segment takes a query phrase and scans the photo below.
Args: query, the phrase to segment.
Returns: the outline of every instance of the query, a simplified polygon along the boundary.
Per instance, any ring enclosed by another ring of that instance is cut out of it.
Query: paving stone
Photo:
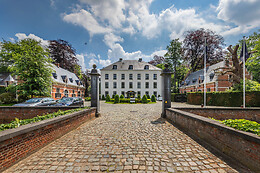
[[[237,172],[228,165],[171,124],[160,118],[161,110],[161,103],[143,105],[141,104],[107,104],[101,101],[101,117],[87,122],[41,149],[8,169],[4,172],[27,172],[31,171],[40,172],[101,172],[127,172],[131,173],[154,172],[201,172],[205,173],[214,172]],[[151,123],[153,122],[161,122],[159,123]]]

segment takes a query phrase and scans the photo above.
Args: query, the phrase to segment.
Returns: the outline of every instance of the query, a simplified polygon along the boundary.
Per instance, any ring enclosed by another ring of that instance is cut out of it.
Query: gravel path
[[[220,159],[211,153],[196,142],[169,123],[160,118],[161,108],[161,102],[154,104],[123,104],[117,105],[101,102],[101,117],[89,122],[85,123],[78,128],[58,139],[42,149],[23,160],[4,172],[86,172],[165,172],[201,172],[205,173],[210,172],[237,172]]]

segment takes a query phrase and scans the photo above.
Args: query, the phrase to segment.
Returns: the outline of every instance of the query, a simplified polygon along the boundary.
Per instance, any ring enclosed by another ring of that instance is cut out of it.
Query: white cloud
[[[238,34],[245,33],[254,28],[256,28],[260,26],[260,11],[259,9],[260,5],[260,1],[258,0],[220,0],[217,9],[216,9],[218,13],[217,17],[222,20],[226,22],[232,23],[236,25],[237,26],[228,30],[224,31],[223,35],[234,35]]]
[[[63,20],[69,23],[71,23],[80,26],[84,27],[87,31],[88,30],[91,36],[95,34],[100,34],[112,32],[110,31],[112,30],[108,27],[104,27],[100,25],[97,21],[92,15],[92,14],[87,11],[83,9],[82,9],[77,12],[72,13],[70,14],[66,14],[63,16]]]
[[[260,1],[258,0],[220,0],[217,8],[218,14],[218,18],[219,18],[225,21],[234,23],[237,25],[260,25],[260,11],[259,9],[260,5]]]
[[[18,38],[18,40],[28,39],[27,38],[33,39],[37,41],[40,41],[42,46],[43,46],[47,47],[49,44],[48,40],[45,40],[33,34],[29,34],[28,37],[26,34],[22,33],[18,33],[14,35]]]
[[[86,68],[84,56],[83,54],[76,54],[76,58],[80,61],[78,62],[81,67],[81,69],[84,73],[85,72]]]
[[[87,5],[94,16],[98,18],[102,21],[108,21],[108,22],[112,27],[117,28],[121,28],[122,24],[125,20],[125,16],[124,12],[125,8],[125,4],[124,0],[80,0],[80,2]]]
[[[107,59],[108,60],[104,60],[100,59],[99,62],[99,63],[101,66],[102,67],[109,66],[107,65],[111,64],[111,60]]]
[[[108,47],[112,48],[116,42],[122,42],[125,40],[119,36],[114,35],[113,33],[108,33],[110,34],[106,34],[104,37],[104,40],[103,40],[107,46],[110,46]]]

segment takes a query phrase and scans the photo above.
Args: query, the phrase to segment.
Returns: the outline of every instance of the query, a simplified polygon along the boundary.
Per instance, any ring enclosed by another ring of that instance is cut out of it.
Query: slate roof
[[[199,85],[199,77],[202,80],[204,80],[204,69],[201,69],[201,70],[194,72],[190,74],[185,78],[184,82],[181,83],[181,88],[183,88],[189,86],[195,85]],[[220,67],[224,67],[225,65],[225,61],[220,61],[222,62],[217,63],[206,68],[206,82],[208,83],[217,81],[216,80],[216,75],[214,74],[214,70]]]
[[[9,76],[11,73],[0,73],[0,86],[5,86],[5,81]]]
[[[133,65],[133,69],[131,70],[144,70],[145,66],[149,66],[149,69],[146,70],[154,70],[159,71],[163,70],[159,68],[148,63],[141,60],[120,60],[116,62],[103,68],[102,70],[101,68],[101,72],[103,70],[127,70],[129,69],[129,65]],[[117,65],[117,69],[113,69],[114,64],[115,65]]]
[[[73,86],[84,87],[83,84],[77,76],[73,73],[60,67],[55,66],[57,65],[52,65],[53,67],[54,72],[52,74],[52,80],[55,82],[64,84],[68,84]],[[65,80],[67,79],[67,83],[63,81]]]

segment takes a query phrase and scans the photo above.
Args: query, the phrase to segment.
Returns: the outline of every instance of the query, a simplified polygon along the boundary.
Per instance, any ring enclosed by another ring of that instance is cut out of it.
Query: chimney
[[[60,65],[59,63],[58,63],[55,64],[59,69]]]
[[[139,58],[138,62],[142,62],[142,58]]]
[[[119,62],[122,62],[123,59],[121,58],[120,57]]]

